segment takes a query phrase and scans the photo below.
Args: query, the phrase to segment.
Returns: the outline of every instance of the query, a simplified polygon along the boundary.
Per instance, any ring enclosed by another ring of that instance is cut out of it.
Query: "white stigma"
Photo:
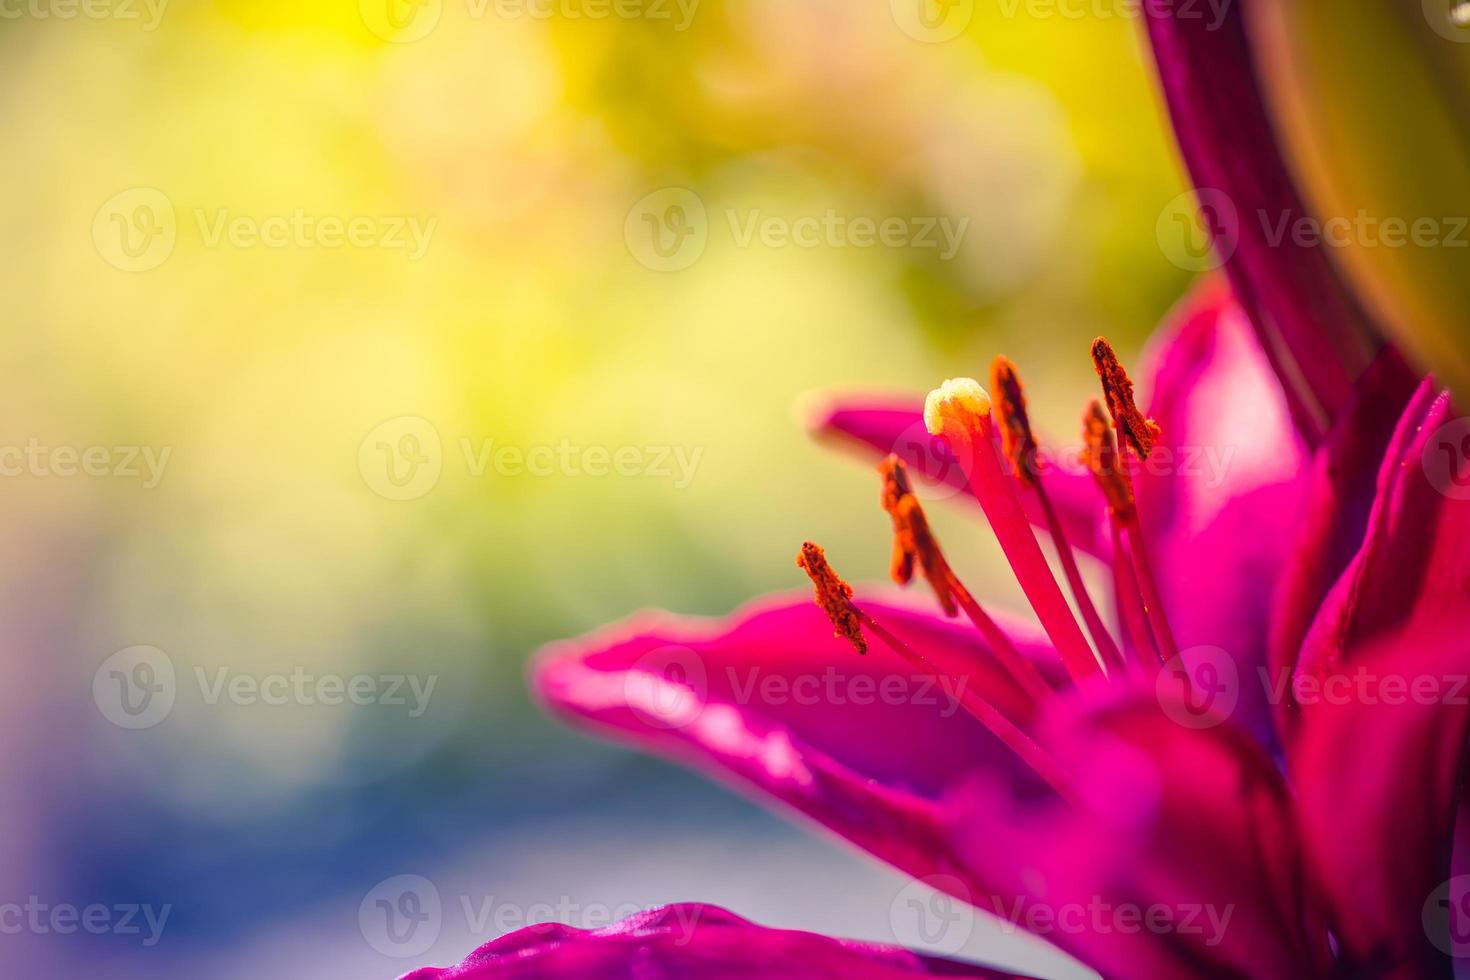
[[[978,382],[971,378],[946,379],[942,385],[929,393],[926,399],[924,414],[925,425],[929,433],[936,436],[944,435],[946,419],[952,422],[960,421],[973,416],[988,417],[992,404],[990,396]]]

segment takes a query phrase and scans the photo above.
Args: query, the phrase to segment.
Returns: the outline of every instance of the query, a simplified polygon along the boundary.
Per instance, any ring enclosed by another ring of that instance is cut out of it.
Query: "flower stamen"
[[[861,654],[868,648],[860,630],[864,627],[912,667],[937,679],[942,676],[935,664],[850,601],[852,590],[828,564],[823,549],[808,541],[802,547],[796,563],[805,570],[815,585],[817,602],[837,629],[836,635],[857,644]],[[961,706],[1065,799],[1073,799],[1071,782],[1065,770],[1020,727],[967,685],[959,685],[959,699]],[[849,622],[856,633],[856,639],[847,630]]]
[[[1120,458],[1108,417],[1100,403],[1094,399],[1083,416],[1083,460],[1102,491],[1111,516],[1119,523],[1125,524],[1133,520],[1136,512],[1136,504],[1129,475]]]
[[[1072,548],[1046,490],[1039,458],[1038,444],[1031,427],[1024,390],[1015,365],[1005,356],[997,356],[992,365],[992,386],[999,394],[997,409],[1000,416],[1003,448],[1019,481],[1034,491],[1071,592],[1098,653],[1110,668],[1124,666],[1123,658],[1089,594]]]
[[[1134,451],[1141,460],[1148,457],[1161,430],[1153,420],[1148,418],[1137,408],[1133,394],[1134,385],[1106,338],[1098,337],[1093,341],[1092,352],[1095,367],[1101,381],[1108,408],[1119,435],[1119,440]]]
[[[882,506],[891,517],[894,534],[894,544],[890,572],[895,584],[910,585],[916,566],[932,588],[946,616],[953,618],[958,612],[949,584],[949,566],[938,546],[921,505],[915,496],[905,468],[896,456],[891,455],[878,466],[883,479]]]
[[[1002,447],[1018,479],[1026,486],[1037,487],[1040,481],[1040,462],[1038,458],[1038,445],[1030,424],[1025,395],[1014,363],[1002,355],[995,358],[991,371],[992,388],[998,396],[997,408],[1001,424]]]
[[[1032,531],[1015,488],[996,451],[990,396],[973,379],[952,379],[930,393],[925,404],[925,424],[932,435],[945,437],[959,458],[972,491],[980,503],[1024,593],[1074,681],[1101,673],[1101,666],[1076,621]]]
[[[1147,460],[1161,431],[1157,423],[1143,415],[1136,406],[1133,394],[1133,384],[1109,343],[1099,336],[1092,345],[1092,355],[1113,424],[1117,431],[1120,451],[1119,472],[1127,474],[1126,457],[1130,451],[1141,463]],[[1177,655],[1178,650],[1147,555],[1146,545],[1135,505],[1122,512],[1113,507],[1110,499],[1110,508],[1123,527],[1133,568],[1160,655],[1166,661]],[[1086,425],[1091,429],[1094,412],[1090,412]],[[1133,499],[1130,479],[1128,498]]]
[[[834,628],[834,636],[848,640],[860,655],[866,655],[869,647],[861,629],[859,619],[851,601],[853,590],[830,566],[821,547],[811,542],[805,542],[796,560],[797,565],[806,571],[814,586],[816,603],[826,613]]]
[[[906,469],[898,457],[891,455],[878,466],[883,478],[882,504],[892,518],[894,530],[893,578],[898,585],[909,585],[916,563],[930,584],[947,616],[954,617],[959,606],[982,634],[992,653],[1022,689],[1037,703],[1052,693],[1053,689],[1033,663],[1019,652],[1006,634],[985,611],[953,571],[934,537],[921,504],[913,493]]]

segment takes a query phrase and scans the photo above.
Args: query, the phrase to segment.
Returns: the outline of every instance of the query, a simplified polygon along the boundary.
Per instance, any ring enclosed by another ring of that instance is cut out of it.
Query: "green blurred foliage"
[[[162,786],[176,805],[229,821],[318,787],[391,778],[448,749],[479,760],[511,759],[532,750],[518,736],[531,717],[519,674],[534,647],[649,605],[716,614],[757,593],[801,584],[791,559],[803,538],[821,539],[853,578],[881,577],[888,547],[871,471],[811,446],[792,413],[804,392],[845,386],[922,391],[944,376],[979,373],[1003,349],[1023,365],[1040,418],[1066,434],[1093,390],[1086,343],[1101,332],[1134,349],[1187,283],[1153,239],[1159,209],[1182,188],[1133,17],[1029,17],[1021,7],[982,5],[961,38],[925,44],[899,30],[885,1],[705,0],[687,32],[649,21],[474,18],[464,4],[445,3],[438,28],[414,44],[375,37],[351,1],[221,0],[171,6],[154,32],[123,23],[11,21],[1,34],[6,185],[0,277],[10,308],[0,441],[172,446],[171,467],[155,491],[113,481],[11,481],[17,519],[88,541],[77,649],[59,652],[57,668],[84,681],[107,652],[141,642],[167,649],[181,667],[440,672],[433,722],[410,728],[323,712],[232,715],[224,722],[182,704],[167,733],[176,774]],[[741,248],[723,221],[728,210],[794,218],[831,209],[847,215],[968,217],[964,247],[948,262],[926,248]],[[423,259],[380,248],[244,248],[208,243],[193,216],[195,213],[414,216],[438,222]],[[461,443],[476,445],[680,446],[703,453],[694,480],[473,475]],[[709,249],[691,268],[667,274],[635,262],[623,233],[634,201],[670,185],[694,189],[712,216]],[[358,468],[362,440],[385,418],[426,417],[443,439],[443,476],[431,494],[407,502],[382,499]],[[101,205],[136,187],[162,190],[178,213],[178,244],[160,267],[132,273],[110,265],[90,234]],[[975,526],[939,514],[952,553],[998,596],[1011,595]],[[45,533],[11,556],[14,570],[47,559]]]

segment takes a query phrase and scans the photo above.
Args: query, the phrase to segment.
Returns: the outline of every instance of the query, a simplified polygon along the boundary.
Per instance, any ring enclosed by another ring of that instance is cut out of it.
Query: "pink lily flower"
[[[1452,898],[1434,899],[1449,869],[1469,714],[1451,698],[1321,697],[1338,678],[1429,683],[1443,694],[1469,667],[1470,505],[1440,491],[1426,468],[1438,430],[1454,419],[1449,397],[1424,381],[1400,406],[1401,369],[1367,371],[1341,424],[1309,451],[1245,315],[1228,290],[1210,282],[1172,319],[1151,357],[1149,415],[1134,407],[1131,382],[1104,341],[1093,348],[1105,398],[1087,412],[1086,473],[1049,463],[1029,424],[1015,367],[999,360],[990,396],[974,382],[947,382],[920,406],[836,402],[815,419],[818,432],[867,449],[883,461],[883,503],[895,528],[894,578],[925,578],[939,600],[928,607],[844,583],[813,544],[799,558],[817,591],[765,599],[721,622],[651,614],[542,653],[532,673],[537,692],[556,711],[599,732],[708,770],[731,784],[805,815],[874,855],[986,912],[1009,916],[1108,976],[1448,976]],[[596,933],[542,926],[495,941],[451,971],[421,970],[414,979],[515,976],[795,976],[1000,975],[977,966],[759,927],[703,906],[673,906]],[[961,487],[980,504],[1031,604],[1035,624],[989,612],[950,569],[909,483],[909,470]],[[1065,921],[1065,911],[1100,907],[1153,916],[1153,927],[1107,928]],[[1218,473],[1183,466],[1189,451],[1238,451]],[[1112,586],[1109,603],[1074,570],[1101,563]],[[765,697],[762,685],[774,678],[785,692],[839,690],[845,697]]]
[[[1268,241],[1256,224],[1211,215],[1229,283],[1205,282],[1164,327],[1141,375],[1148,411],[1134,405],[1133,383],[1105,341],[1093,347],[1103,398],[1087,408],[1077,465],[1059,465],[1031,429],[1017,370],[999,359],[987,394],[976,382],[950,381],[923,400],[835,399],[812,420],[818,436],[872,453],[883,471],[882,503],[895,529],[893,576],[902,585],[922,576],[938,600],[927,605],[846,584],[814,543],[798,559],[816,591],[765,599],[716,622],[651,613],[541,653],[531,678],[551,709],[597,732],[689,764],[813,821],[931,886],[1034,931],[1108,977],[1450,977],[1453,957],[1470,953],[1464,927],[1470,888],[1451,866],[1470,718],[1462,686],[1470,667],[1470,442],[1446,393],[1414,378],[1320,249]],[[491,942],[455,968],[418,970],[411,980],[519,977],[1004,976],[1009,974],[896,949],[761,927],[709,906],[671,905],[597,932],[540,925]],[[1245,15],[1233,4],[1218,23],[1177,16],[1170,0],[1145,0],[1148,29],[1185,159],[1197,186],[1218,190],[1238,213],[1304,213],[1253,72]],[[924,518],[909,473],[978,502],[1031,606],[1031,620],[991,612],[956,576]],[[1112,909],[1105,923],[1069,911]]]

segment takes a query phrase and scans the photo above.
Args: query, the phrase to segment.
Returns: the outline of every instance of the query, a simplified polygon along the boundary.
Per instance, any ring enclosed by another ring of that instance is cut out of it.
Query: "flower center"
[[[1162,431],[1135,406],[1133,384],[1107,340],[1099,337],[1092,346],[1093,360],[1102,385],[1103,402],[1091,401],[1083,419],[1084,459],[1099,486],[1112,532],[1112,582],[1126,645],[1116,642],[1089,595],[1073,550],[1046,489],[1046,478],[1018,370],[1006,357],[996,358],[990,375],[996,400],[973,379],[949,379],[928,395],[923,415],[930,434],[947,440],[1018,581],[1074,684],[1135,673],[1152,678],[1178,651],[1147,555],[1133,484],[1134,466],[1147,459]],[[989,651],[1036,707],[1056,691],[1034,663],[1021,654],[955,574],[939,546],[902,463],[892,455],[878,467],[883,479],[881,504],[892,520],[894,539],[891,574],[896,583],[907,586],[918,573],[927,581],[947,617],[963,611],[984,637]],[[854,604],[852,589],[831,569],[821,548],[808,542],[797,561],[813,580],[817,600],[840,635],[866,654],[865,629],[913,666],[932,669],[931,661]],[[1014,720],[998,712],[972,689],[966,709],[1065,795],[1066,788],[1052,761]],[[1084,634],[1042,550],[1022,502],[1021,493],[1033,494],[1085,629]]]

